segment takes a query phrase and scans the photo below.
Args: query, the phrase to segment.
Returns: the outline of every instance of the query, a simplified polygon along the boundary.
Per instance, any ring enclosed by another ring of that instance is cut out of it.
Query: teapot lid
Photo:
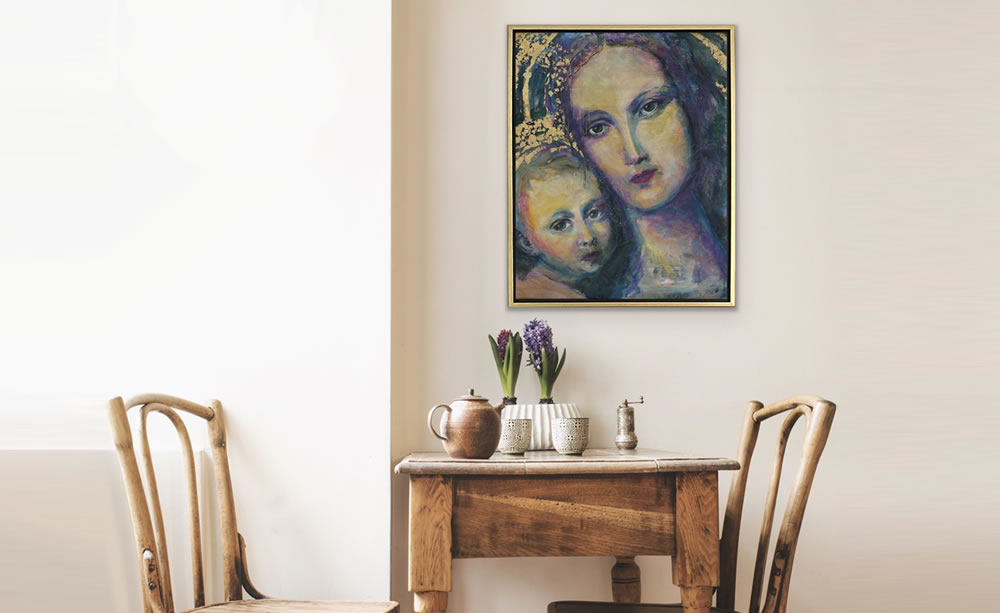
[[[475,394],[474,389],[470,387],[468,394],[459,397],[454,400],[459,401],[484,401],[488,402],[488,399],[484,397]]]

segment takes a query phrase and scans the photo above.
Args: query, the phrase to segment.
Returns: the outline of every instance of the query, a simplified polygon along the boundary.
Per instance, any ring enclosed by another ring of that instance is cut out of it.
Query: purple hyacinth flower
[[[505,329],[499,332],[496,340],[497,344],[498,356],[501,362],[504,360],[506,347],[512,335],[512,331]]]
[[[529,354],[529,362],[539,374],[542,370],[542,352],[545,351],[547,355],[551,355],[554,351],[552,330],[545,320],[533,319],[525,325],[523,339]]]

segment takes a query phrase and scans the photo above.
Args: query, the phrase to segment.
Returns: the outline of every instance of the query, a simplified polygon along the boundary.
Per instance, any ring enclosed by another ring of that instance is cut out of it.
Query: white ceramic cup
[[[552,419],[553,427],[553,443],[555,448],[559,453],[567,455],[580,455],[587,448],[589,441],[589,418],[583,417],[561,417]]]
[[[532,425],[532,419],[528,418],[509,418],[503,420],[502,425],[501,436],[498,449],[501,453],[508,454],[523,454],[529,447],[531,443]]]

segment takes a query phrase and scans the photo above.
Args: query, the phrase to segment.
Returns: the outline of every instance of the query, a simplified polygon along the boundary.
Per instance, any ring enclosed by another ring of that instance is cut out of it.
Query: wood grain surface
[[[452,523],[452,478],[437,476],[412,476],[410,480],[410,505],[409,574],[408,589],[412,592],[450,591],[452,586],[451,573]]]
[[[673,476],[653,473],[631,475],[555,476],[507,478],[501,477],[455,477],[454,534],[452,555],[456,558],[538,556],[604,556],[671,555],[674,551]]]
[[[640,569],[631,555],[626,557],[617,557],[616,562],[611,570],[612,584],[612,598],[615,603],[641,603],[641,574]]]
[[[678,519],[676,528],[677,552],[672,559],[673,583],[679,586],[718,586],[720,573],[719,560],[719,533],[717,472],[700,473],[680,473],[676,475],[676,511]]]
[[[449,592],[418,592],[414,593],[414,609],[415,613],[443,613],[447,610],[448,596]]]
[[[395,613],[399,612],[399,606],[393,602],[349,601],[307,601],[269,600],[235,601],[207,606],[199,610],[208,613],[354,613]]]
[[[602,449],[588,449],[580,456],[566,456],[554,451],[530,451],[521,456],[509,456],[498,453],[486,460],[453,459],[444,453],[416,453],[406,456],[395,468],[395,472],[403,474],[476,475],[512,475],[535,474],[544,475],[577,474],[620,474],[641,473],[734,470],[739,468],[738,462],[725,458],[696,456],[677,452],[639,448],[634,450]]]
[[[712,609],[711,605],[713,590],[711,586],[681,586],[680,588],[682,605],[684,613],[709,613]]]

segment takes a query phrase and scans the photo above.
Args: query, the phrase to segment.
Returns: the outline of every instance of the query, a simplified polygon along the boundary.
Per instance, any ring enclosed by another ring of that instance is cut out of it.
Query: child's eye
[[[550,225],[550,229],[556,232],[565,232],[571,228],[572,224],[568,219],[563,218],[555,221]]]
[[[603,219],[605,215],[604,208],[600,206],[596,206],[588,210],[585,217],[589,220],[596,220]]]

